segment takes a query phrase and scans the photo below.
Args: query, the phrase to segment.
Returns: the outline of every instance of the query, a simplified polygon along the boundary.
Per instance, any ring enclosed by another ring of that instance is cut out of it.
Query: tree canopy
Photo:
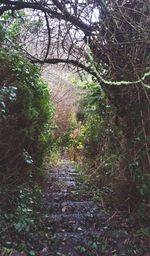
[[[33,62],[44,63],[66,63],[74,65],[79,69],[83,69],[89,72],[106,84],[108,79],[116,81],[135,81],[136,83],[144,82],[149,74],[147,69],[149,61],[148,53],[149,49],[149,23],[148,19],[149,13],[149,6],[147,1],[125,1],[121,0],[115,1],[96,0],[92,1],[80,0],[44,0],[40,1],[36,0],[20,1],[1,0],[0,7],[0,14],[2,15],[9,11],[14,19],[20,17],[22,25],[18,35],[21,39],[20,46],[20,50],[24,52]],[[122,73],[121,77],[111,77],[110,70],[116,75],[116,68]],[[127,78],[128,74],[132,68],[136,73],[132,79]],[[24,15],[18,14],[19,10],[24,10]],[[90,57],[92,54],[92,60]]]

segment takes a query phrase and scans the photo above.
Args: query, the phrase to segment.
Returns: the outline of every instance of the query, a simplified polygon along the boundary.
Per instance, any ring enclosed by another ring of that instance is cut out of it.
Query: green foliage
[[[94,193],[95,197],[101,197],[105,196],[109,194],[110,199],[113,192],[113,183],[116,176],[118,176],[118,166],[119,160],[120,146],[118,140],[118,136],[120,136],[120,130],[116,126],[114,122],[114,118],[113,111],[110,106],[106,97],[102,92],[98,84],[92,82],[84,84],[84,86],[87,92],[86,96],[82,99],[79,111],[80,117],[82,113],[83,121],[78,123],[78,127],[79,131],[78,136],[73,137],[70,143],[74,147],[74,151],[78,151],[79,155],[83,156],[82,172],[83,172],[88,183],[95,189]]]
[[[32,249],[37,247],[37,243],[33,238],[37,236],[42,239],[44,230],[43,224],[41,232],[41,223],[44,219],[45,211],[41,210],[41,189],[36,184],[43,170],[45,159],[50,153],[53,146],[53,125],[54,127],[53,115],[54,109],[50,97],[47,86],[40,78],[40,71],[38,67],[29,63],[25,58],[1,49],[0,54],[0,71],[1,75],[0,80],[0,150],[1,154],[0,159],[0,202],[1,206],[0,217],[0,254],[6,253],[7,254],[17,251],[23,251],[28,253],[29,256],[38,254]],[[38,246],[37,251],[40,250]]]
[[[9,253],[12,253],[24,251],[28,255],[36,255],[42,249],[39,241],[49,239],[46,235],[47,235],[48,228],[43,225],[45,221],[47,214],[46,209],[43,209],[41,188],[37,185],[31,181],[28,183],[18,186],[18,194],[15,200],[16,206],[13,212],[9,207],[6,211],[0,211],[0,254],[5,255],[9,255]]]
[[[21,42],[20,38],[21,34],[21,27],[23,23],[25,17],[25,13],[22,11],[15,12],[13,16],[12,12],[9,11],[0,16],[0,41],[1,43],[5,43],[5,47],[10,47],[10,45],[14,45],[16,49],[20,46],[19,45]]]
[[[3,43],[5,36],[5,34],[3,29],[3,25],[1,23],[0,21],[0,45],[2,41]]]
[[[94,193],[95,197],[107,196],[107,200],[109,193],[109,198],[115,206],[122,207],[122,200],[126,195],[126,201],[131,207],[135,207],[134,202],[140,202],[140,208],[143,212],[150,196],[150,176],[147,172],[148,170],[143,166],[141,169],[141,163],[148,158],[148,149],[145,150],[146,144],[148,148],[149,138],[144,136],[142,132],[137,136],[136,132],[128,142],[130,150],[125,153],[125,149],[127,146],[127,140],[124,135],[124,131],[128,131],[123,121],[122,116],[117,117],[115,107],[110,106],[108,98],[106,96],[99,86],[99,85],[94,82],[83,83],[87,93],[81,102],[80,108],[77,117],[83,121],[78,123],[78,130],[79,128],[78,136],[70,136],[70,140],[68,140],[73,150],[74,155],[78,154],[83,156],[83,166],[82,168],[88,183],[90,183],[96,190]],[[139,119],[139,107],[141,110],[141,105],[135,101],[135,103],[128,106],[130,110],[130,114],[132,117],[131,122],[138,127]],[[142,105],[142,109],[146,114],[147,109],[146,105]],[[135,152],[138,148],[139,150],[135,160],[133,160],[133,154],[135,157]],[[126,175],[131,176],[132,182],[128,181]],[[134,153],[129,153],[132,152],[131,147]]]
[[[12,181],[12,177],[19,180],[21,176],[23,179],[29,175],[31,170],[35,172],[38,168],[40,169],[46,153],[48,153],[52,146],[53,136],[52,128],[53,124],[53,107],[50,101],[50,96],[47,87],[40,78],[40,73],[38,67],[29,63],[28,61],[14,54],[11,54],[1,50],[0,55],[1,68],[0,69],[1,74],[0,89],[0,145],[1,157],[0,162],[1,170],[0,174],[5,184],[5,181],[10,179],[10,184]]]
[[[148,199],[150,195],[150,174],[146,172],[148,171],[146,169],[144,174],[143,171],[142,173],[140,166],[140,164],[138,160],[134,161],[133,160],[130,164],[130,168],[132,172],[132,175],[136,184],[136,188],[140,197],[143,201],[144,203],[144,200]],[[141,157],[142,159],[142,154]]]
[[[16,54],[11,53],[11,48],[12,42],[15,43],[15,48],[17,51],[19,45],[20,27],[23,15],[17,16],[16,21],[9,12],[0,19],[0,44],[1,48],[0,53],[0,140],[0,178],[1,182],[0,187],[0,203],[1,207],[0,216],[0,254],[10,254],[20,250],[28,253],[28,255],[37,255],[33,248],[38,251],[42,248],[37,247],[37,242],[32,238],[39,237],[35,239],[42,239],[44,230],[43,224],[41,232],[41,224],[45,219],[44,215],[45,211],[41,210],[41,189],[36,185],[40,175],[43,174],[43,170],[45,159],[50,153],[53,145],[53,115],[54,109],[50,97],[47,86],[40,78],[40,69],[36,66],[31,64],[24,58],[18,55],[16,50]],[[3,41],[8,41],[5,44],[5,49],[4,51]],[[44,235],[44,240],[47,238]]]
[[[62,159],[61,154],[62,154],[61,149],[62,146],[56,139],[53,145],[53,149],[52,147],[51,153],[49,159],[49,161],[48,161],[51,166],[56,166],[61,164]]]
[[[10,51],[12,48],[14,53],[15,50],[17,52],[21,47],[24,43],[22,39],[23,34],[28,33],[28,32],[34,34],[38,33],[38,29],[43,25],[43,22],[41,18],[37,19],[36,21],[32,20],[27,16],[26,12],[25,12],[21,10],[17,11],[13,11],[15,12],[9,11],[5,12],[4,14],[0,16],[0,44],[1,44],[7,49]]]
[[[149,237],[150,235],[150,228],[148,227],[143,227],[139,229],[136,231],[136,236],[142,237],[140,236],[145,237]]]
[[[19,188],[19,192],[17,206],[14,216],[15,216],[15,221],[14,225],[15,229],[18,233],[23,232],[29,232],[31,227],[34,225],[36,225],[36,213],[35,209],[36,209],[38,204],[41,197],[41,191],[39,187],[35,185],[34,184],[31,191],[31,188],[29,186],[21,185]]]

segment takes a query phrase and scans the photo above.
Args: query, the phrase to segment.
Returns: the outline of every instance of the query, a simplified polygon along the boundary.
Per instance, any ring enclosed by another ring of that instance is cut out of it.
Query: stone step
[[[100,240],[102,236],[103,232],[99,231],[100,232],[90,230],[90,232],[87,231],[79,233],[77,232],[61,232],[57,233],[57,235],[56,240],[57,238],[56,246],[59,245],[57,248],[57,254],[55,255],[66,256],[85,256],[89,255],[94,256],[100,256],[102,255],[95,251],[98,251],[100,249],[101,245],[97,240],[101,241]]]
[[[50,214],[48,218],[47,217],[47,222],[50,227],[53,227],[54,231],[56,228],[58,233],[60,231],[75,232],[81,232],[86,231],[90,229],[93,229],[98,231],[102,229],[101,228],[105,226],[105,223],[107,219],[103,214],[92,214],[89,212],[82,214],[81,213],[67,214]]]
[[[93,205],[95,204],[91,201],[86,201],[86,200],[84,201],[65,201],[61,203],[59,202],[53,202],[47,205],[48,209],[54,212],[60,213],[64,212],[68,214],[73,213],[81,212],[81,213],[85,212],[89,212],[94,213],[92,212],[97,212],[99,211],[99,207]]]
[[[79,219],[85,220],[83,219],[89,220],[93,220],[95,221],[97,219],[102,221],[104,220],[106,221],[107,219],[106,214],[101,212],[100,214],[100,212],[95,214],[93,213],[88,212],[84,213],[79,212],[77,213],[68,214],[66,213],[50,214],[49,216],[50,220],[55,221],[53,222],[58,221],[63,221],[67,220],[65,221],[72,220],[81,220]]]
[[[65,183],[66,187],[76,187],[77,186],[76,181],[65,180]]]
[[[78,233],[79,232],[58,232],[56,237],[57,241],[57,245],[59,245],[57,248],[57,252],[63,252],[63,255],[64,256],[97,256],[107,255],[108,256],[119,255],[117,256],[137,255],[136,253],[135,255],[134,246],[132,250],[131,244],[126,243],[127,240],[130,239],[128,232],[121,230],[116,230],[115,233],[119,238],[119,240],[115,238],[112,238],[112,231],[107,232],[104,228],[99,231],[97,231],[89,229],[89,230]],[[131,253],[127,254],[126,253],[129,249]],[[63,256],[62,255],[62,254],[58,254],[59,255]]]
[[[72,172],[64,170],[65,171],[58,171],[48,172],[52,175],[59,176],[60,175],[62,177],[67,175],[70,176],[75,177],[79,176],[80,178],[80,174],[74,171],[75,172]]]
[[[63,178],[59,176],[58,178],[57,176],[57,181],[61,183],[66,182],[74,182],[82,185],[83,184],[84,184],[82,180],[80,179],[75,179],[71,177],[66,176],[68,177],[63,177]]]
[[[103,234],[104,236],[105,229],[100,229],[102,230],[98,231],[94,229],[89,229],[84,231],[78,232],[67,232],[67,231],[65,232],[61,231],[63,232],[59,232],[57,233],[57,237],[58,237],[63,240],[66,240],[70,238],[74,238],[80,240],[78,241],[83,241],[86,237],[86,239],[90,237],[91,239],[91,237],[94,238],[98,238],[102,236]]]
[[[48,256],[100,256],[105,255],[109,256],[114,255],[125,256],[123,247],[127,246],[132,247],[131,245],[126,243],[129,235],[125,230],[119,230],[119,227],[116,226],[112,227],[107,220],[111,217],[102,210],[101,206],[96,204],[91,200],[92,194],[89,187],[81,178],[80,174],[75,171],[74,167],[70,164],[68,160],[64,160],[64,165],[50,170],[51,176],[54,180],[46,191],[46,195],[44,199],[50,215],[45,218],[45,223],[54,235],[53,241],[51,245],[51,250]],[[135,255],[133,253],[126,255]]]
[[[51,174],[55,173],[59,174],[63,174],[67,173],[73,175],[71,174],[75,175],[73,174],[77,175],[75,174],[79,175],[79,174],[74,168],[68,167],[63,167],[63,166],[60,168],[54,168],[49,170],[49,173],[53,173]]]
[[[73,189],[75,190],[70,190],[68,193],[68,189],[66,192],[57,192],[59,191],[53,192],[47,192],[47,196],[46,194],[47,199],[51,202],[58,202],[62,203],[62,202],[70,200],[75,201],[84,200],[88,200],[91,196],[93,194],[87,193],[83,194],[82,191],[77,190]]]
[[[73,178],[75,177],[67,176],[57,176],[57,179],[61,181],[72,181],[76,182],[77,181]]]

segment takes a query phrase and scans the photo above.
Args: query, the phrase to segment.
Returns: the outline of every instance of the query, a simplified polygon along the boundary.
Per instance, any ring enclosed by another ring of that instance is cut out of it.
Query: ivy
[[[1,50],[0,52],[1,72],[4,78],[2,80],[0,86],[0,121],[1,141],[0,146],[2,154],[2,159],[9,163],[3,168],[3,173],[8,173],[11,167],[14,171],[10,173],[12,177],[19,174],[18,172],[25,177],[28,171],[34,167],[34,171],[42,165],[45,155],[52,148],[53,132],[51,128],[53,125],[53,117],[54,109],[50,100],[50,96],[48,90],[47,85],[41,80],[39,67],[31,64],[24,58],[23,58],[18,55]],[[3,160],[0,164],[3,165]],[[20,165],[23,167],[20,169]],[[14,145],[16,146],[14,150]]]

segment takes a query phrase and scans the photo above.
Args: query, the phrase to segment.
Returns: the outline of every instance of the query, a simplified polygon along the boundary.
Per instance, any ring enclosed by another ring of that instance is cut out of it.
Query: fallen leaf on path
[[[47,246],[43,248],[40,252],[38,256],[43,256],[48,252],[49,248]]]
[[[66,212],[67,208],[67,206],[65,206],[62,208],[62,212]]]
[[[82,228],[80,227],[76,228],[80,231],[82,231]]]
[[[70,224],[75,224],[76,222],[77,221],[71,220],[67,222]]]

